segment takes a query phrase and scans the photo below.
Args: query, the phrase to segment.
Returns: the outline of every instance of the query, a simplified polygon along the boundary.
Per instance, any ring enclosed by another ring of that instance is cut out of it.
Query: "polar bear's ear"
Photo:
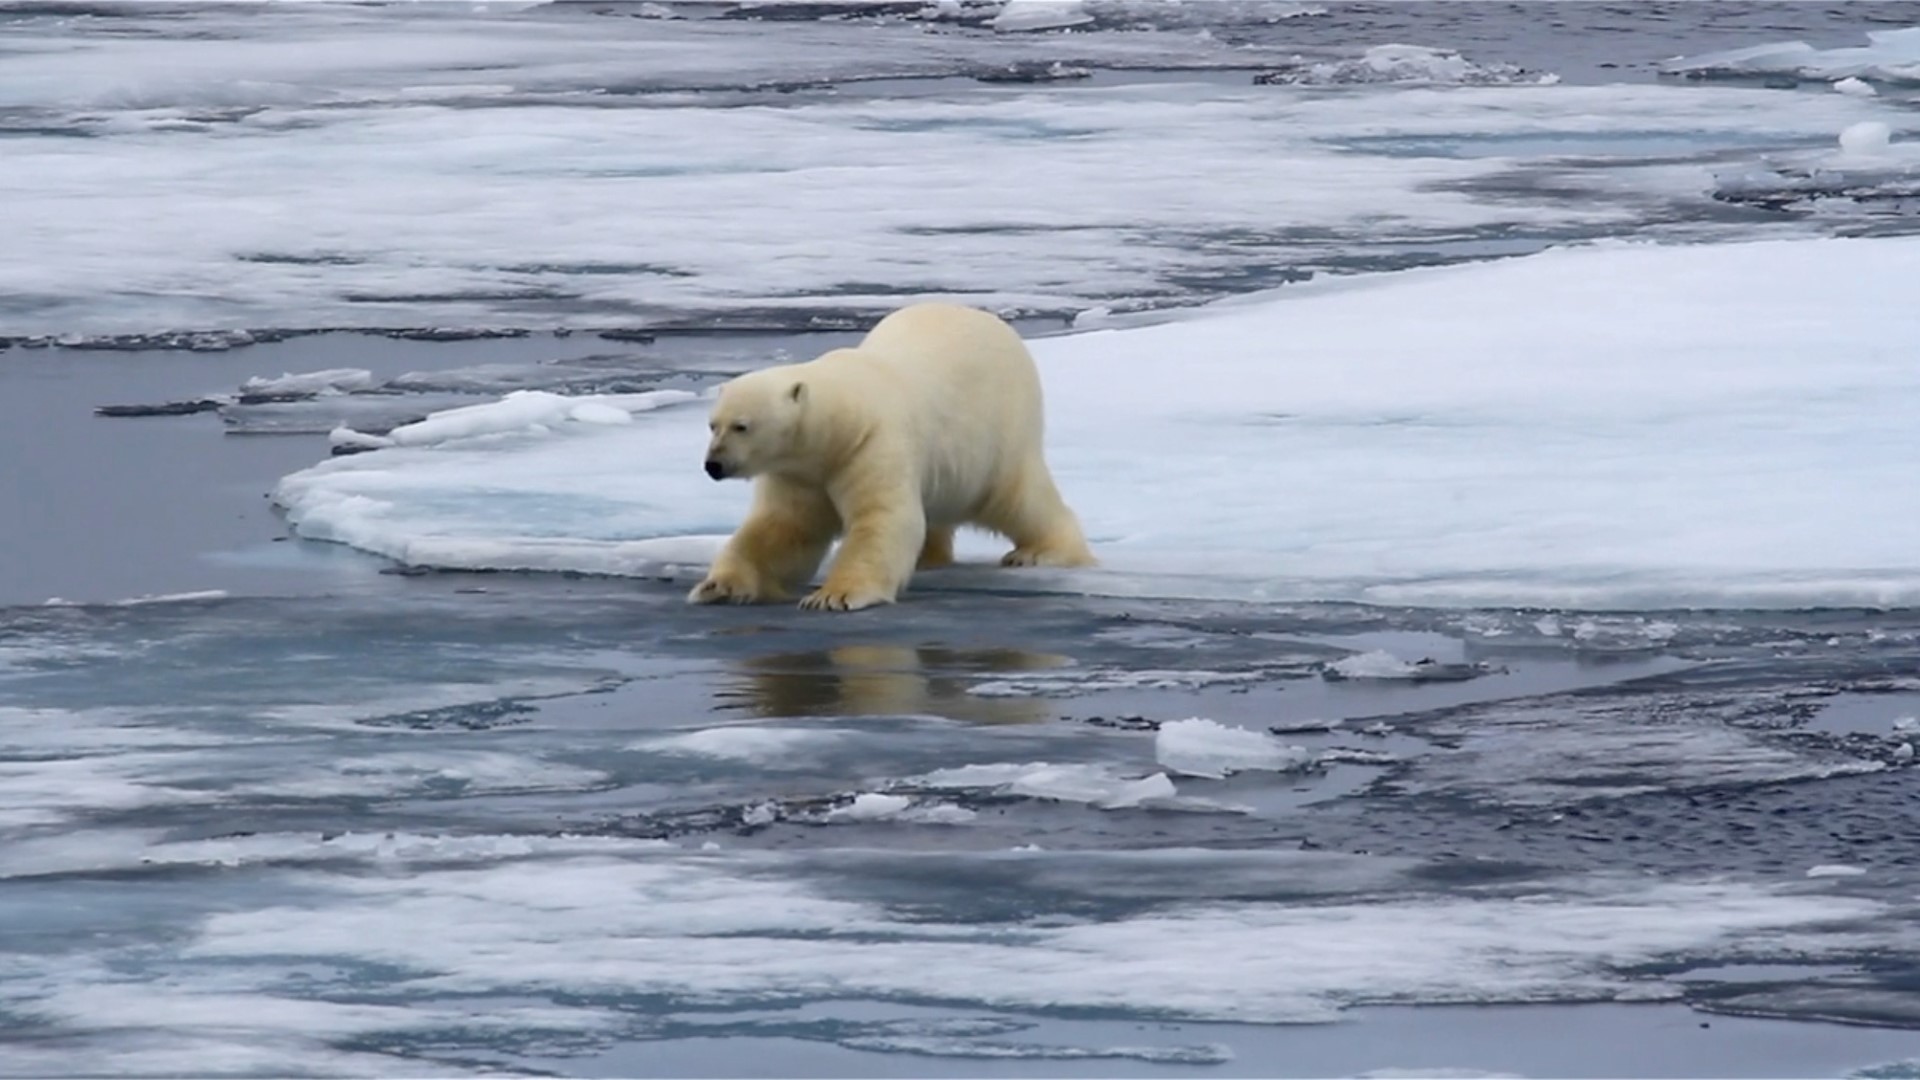
[[[788,393],[789,399],[794,402],[799,402],[804,398],[805,384],[797,381],[790,389]]]

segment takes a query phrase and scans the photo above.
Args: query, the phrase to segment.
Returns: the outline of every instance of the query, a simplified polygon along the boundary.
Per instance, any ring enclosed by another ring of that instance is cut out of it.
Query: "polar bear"
[[[752,478],[756,485],[750,513],[688,598],[693,603],[753,603],[788,599],[813,577],[836,536],[842,544],[821,586],[800,601],[803,609],[852,611],[895,600],[915,569],[950,564],[956,527],[971,524],[1005,535],[1014,545],[1002,565],[1088,566],[1094,563],[1077,517],[1061,498],[1043,456],[1043,401],[1037,369],[1016,331],[991,313],[951,304],[921,303],[898,310],[880,321],[856,347],[831,351],[810,362],[772,367],[738,377],[722,386],[710,418],[705,470],[713,479]]]

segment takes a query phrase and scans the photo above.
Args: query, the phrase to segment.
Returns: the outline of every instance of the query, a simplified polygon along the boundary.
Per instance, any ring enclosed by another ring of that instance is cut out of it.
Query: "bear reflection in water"
[[[878,645],[846,645],[824,650],[763,655],[743,660],[738,680],[718,692],[720,709],[746,711],[761,717],[927,715],[972,722],[997,724],[1038,723],[1049,719],[1053,711],[1044,700],[1033,697],[976,696],[968,688],[997,674],[1049,670],[1070,665],[1067,657],[1006,648],[972,649]]]

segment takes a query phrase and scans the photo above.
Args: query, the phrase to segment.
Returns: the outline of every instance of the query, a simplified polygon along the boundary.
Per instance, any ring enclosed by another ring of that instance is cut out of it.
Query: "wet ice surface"
[[[1050,1073],[1268,1063],[1291,1044],[1284,1025],[1350,1018],[1388,1033],[1423,1021],[1376,1006],[1449,1003],[1629,1002],[1582,1023],[1698,1032],[1636,1068],[1670,1074],[1697,1053],[1755,1075],[1858,1066],[1920,1054],[1920,1036],[1886,1033],[1817,1060],[1749,1056],[1723,1019],[1706,1032],[1675,1009],[1911,1026],[1915,936],[1911,774],[1893,756],[1893,715],[1912,705],[1920,626],[1902,614],[1613,616],[1605,634],[1542,636],[1538,613],[936,595],[874,616],[825,621],[783,609],[689,611],[670,587],[455,575],[392,581],[395,596],[7,608],[0,616],[0,797],[8,918],[1,1013],[40,1034],[7,1075],[59,1072],[385,1074],[527,1067],[576,1074],[727,1072],[779,1046],[828,1071],[975,1072],[995,1059]],[[1301,1072],[1439,1065],[1553,1074],[1551,1062],[1495,1039],[1428,1037],[1335,1048],[1307,1034]],[[1379,652],[1479,662],[1489,673],[1466,681],[1327,680],[1329,663]],[[1886,731],[1835,730],[1823,713],[1883,699]],[[975,692],[1035,672],[1057,680],[1042,693]],[[1169,673],[1154,687],[1113,680],[1115,670]]]
[[[0,270],[0,338],[127,347],[179,341],[214,349],[303,328],[513,329],[860,322],[907,294],[948,294],[1007,310],[1057,315],[1176,306],[1319,274],[1494,257],[1594,235],[1698,238],[1856,229],[1852,216],[1782,214],[1715,198],[1715,175],[1830,145],[1840,129],[1866,121],[1908,127],[1900,97],[1651,80],[1654,61],[1779,33],[1778,21],[1731,4],[1631,15],[1593,5],[1548,26],[1486,5],[1094,5],[1091,24],[1069,33],[998,33],[977,19],[663,19],[645,5],[284,5],[9,11],[0,63],[1,197],[13,213],[12,258]],[[1856,3],[1846,13],[1799,12],[1814,40],[1840,48],[1865,20],[1898,18],[1899,7]],[[1911,205],[1872,198],[1871,228],[1911,231]],[[1089,77],[1003,82],[1004,73],[1058,70]]]

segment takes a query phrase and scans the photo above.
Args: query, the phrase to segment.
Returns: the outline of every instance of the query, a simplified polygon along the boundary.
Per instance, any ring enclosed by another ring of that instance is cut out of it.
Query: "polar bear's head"
[[[709,420],[711,439],[706,453],[705,470],[712,479],[751,478],[787,463],[797,443],[807,395],[805,382],[789,366],[781,366],[741,375],[722,386]]]

